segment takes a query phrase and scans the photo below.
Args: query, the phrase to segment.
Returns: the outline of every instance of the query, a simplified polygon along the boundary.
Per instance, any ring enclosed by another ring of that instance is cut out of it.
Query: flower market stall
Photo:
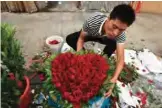
[[[49,48],[46,49],[42,52],[34,56],[30,61],[25,64],[24,58],[22,53],[20,49],[20,45],[18,41],[13,38],[15,32],[13,28],[5,24],[1,26],[2,36],[2,40],[1,44],[2,48],[1,57],[2,55],[1,66],[2,72],[1,72],[2,95],[3,96],[2,103],[2,108],[6,108],[9,106],[23,108],[34,108],[38,107],[43,108],[161,108],[162,104],[162,92],[162,85],[161,87],[162,79],[162,59],[155,56],[152,52],[147,49],[140,51],[131,50],[125,49],[125,64],[116,84],[112,84],[110,81],[111,78],[115,69],[116,62],[116,58],[115,53],[111,58],[106,57],[96,45],[91,50],[88,45],[88,49],[77,52],[73,51],[64,41],[62,37],[56,36],[52,36],[52,38],[46,40],[46,43]],[[40,83],[31,89],[32,84],[32,80],[36,75],[39,79]],[[113,85],[114,86],[111,97],[105,97],[104,95]],[[34,74],[30,77],[25,76],[28,71],[32,72]]]
[[[112,84],[109,81],[115,69],[115,55],[108,59],[99,54],[95,53],[93,50],[89,51],[74,52],[66,43],[64,43],[60,53],[47,54],[48,58],[44,62],[42,71],[46,74],[43,74],[43,89],[40,96],[45,97],[40,99],[44,100],[42,105],[60,108],[70,108],[74,107],[79,108],[79,107],[84,108],[112,108],[110,107],[119,108],[117,107],[126,108],[130,107],[134,108],[137,107],[142,108],[146,106],[150,106],[152,99],[156,101],[155,103],[161,102],[161,100],[157,99],[161,96],[157,97],[153,96],[154,92],[158,93],[161,91],[156,88],[154,81],[150,79],[142,79],[142,75],[146,74],[148,70],[144,66],[140,64],[136,65],[138,59],[131,55],[130,54],[131,50],[126,50],[125,52],[126,59],[124,68],[120,75],[119,79],[113,90],[112,96],[108,98],[104,97],[104,94]],[[138,53],[132,53],[135,55]],[[104,64],[108,64],[105,67]],[[139,74],[143,72],[145,74]],[[95,58],[96,61],[92,60]],[[105,73],[103,72],[105,68]],[[143,68],[139,67],[143,66]],[[157,105],[158,106],[161,104]]]

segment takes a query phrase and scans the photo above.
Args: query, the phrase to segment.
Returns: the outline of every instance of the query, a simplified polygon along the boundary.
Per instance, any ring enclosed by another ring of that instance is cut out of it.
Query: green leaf
[[[66,107],[69,108],[73,108],[73,106],[74,105],[70,104]]]
[[[22,93],[18,90],[14,89],[14,93],[16,96],[20,96],[21,94]]]

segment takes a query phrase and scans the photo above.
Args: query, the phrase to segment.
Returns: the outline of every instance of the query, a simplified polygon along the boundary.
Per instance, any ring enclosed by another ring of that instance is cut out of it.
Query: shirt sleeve
[[[88,33],[89,25],[87,20],[86,20],[83,25],[83,26],[82,30],[87,33]]]
[[[117,43],[125,43],[126,39],[126,36],[124,31],[123,33],[119,35],[116,39]]]

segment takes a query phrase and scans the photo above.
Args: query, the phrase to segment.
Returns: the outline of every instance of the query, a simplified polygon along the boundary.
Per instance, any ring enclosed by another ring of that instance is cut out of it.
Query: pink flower
[[[44,81],[45,79],[45,74],[43,73],[39,73],[41,74],[38,74],[41,81]]]
[[[154,81],[149,79],[148,82],[149,84],[153,84],[154,82]]]
[[[133,93],[130,91],[129,90],[130,96],[133,96]]]

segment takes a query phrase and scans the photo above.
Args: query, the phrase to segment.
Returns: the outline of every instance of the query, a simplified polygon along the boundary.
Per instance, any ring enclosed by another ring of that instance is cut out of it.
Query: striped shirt
[[[101,37],[106,36],[101,33],[104,22],[107,20],[107,16],[102,13],[97,12],[97,13],[94,14],[96,15],[93,15],[84,22],[82,30],[87,33],[87,36],[92,36],[99,37],[103,38]],[[115,39],[117,42],[118,43],[124,43],[126,39],[125,32],[124,32],[119,35],[120,36],[115,37]]]

